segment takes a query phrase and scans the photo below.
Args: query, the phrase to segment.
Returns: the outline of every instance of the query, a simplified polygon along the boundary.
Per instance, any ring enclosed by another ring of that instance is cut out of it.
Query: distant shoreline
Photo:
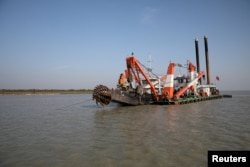
[[[47,95],[64,94],[92,94],[93,90],[85,89],[70,89],[66,90],[58,89],[0,89],[0,95]]]

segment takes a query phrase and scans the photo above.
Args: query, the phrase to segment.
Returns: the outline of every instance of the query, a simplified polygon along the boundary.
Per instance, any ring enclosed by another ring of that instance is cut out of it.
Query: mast
[[[152,65],[151,54],[149,54],[149,61],[148,59],[149,66],[147,70],[150,72],[152,72]]]

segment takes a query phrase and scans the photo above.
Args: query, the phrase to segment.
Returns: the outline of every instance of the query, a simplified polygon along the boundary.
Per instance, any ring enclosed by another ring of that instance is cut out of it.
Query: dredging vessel
[[[99,103],[103,106],[108,105],[111,101],[126,105],[132,105],[157,104],[185,104],[189,103],[202,101],[206,100],[222,98],[223,97],[220,93],[216,86],[210,82],[210,72],[209,61],[207,36],[204,36],[205,53],[206,67],[206,73],[200,70],[199,56],[198,39],[195,39],[196,61],[196,67],[192,62],[188,62],[186,66],[187,70],[187,75],[175,75],[175,67],[184,67],[177,63],[170,62],[167,69],[167,74],[160,76],[153,73],[151,68],[148,68],[139,62],[133,53],[128,57],[126,59],[126,69],[124,73],[121,73],[116,89],[110,89],[103,85],[97,85],[93,92],[93,100],[95,100],[97,104]],[[203,83],[206,76],[206,84]],[[219,80],[218,75],[215,79]]]

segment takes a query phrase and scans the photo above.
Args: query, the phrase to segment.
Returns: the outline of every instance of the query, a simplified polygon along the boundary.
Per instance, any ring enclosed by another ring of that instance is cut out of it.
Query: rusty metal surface
[[[108,105],[111,101],[111,90],[107,87],[103,85],[97,85],[94,90],[93,93],[93,97],[92,97],[94,101],[95,99],[96,103],[97,104],[102,104],[100,105],[104,106]]]

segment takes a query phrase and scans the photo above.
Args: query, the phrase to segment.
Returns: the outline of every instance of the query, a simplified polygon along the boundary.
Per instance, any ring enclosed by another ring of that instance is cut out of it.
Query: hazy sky
[[[177,63],[184,64],[189,60],[195,64],[195,54],[194,39],[199,38],[199,47],[201,70],[205,70],[204,34],[208,36],[208,41],[211,76],[211,81],[215,83],[220,90],[250,90],[250,0],[244,0],[138,0],[18,0],[0,0],[0,89],[92,89],[98,84],[103,84],[115,88],[120,73],[126,69],[125,58],[133,52],[143,65],[148,65],[148,59],[151,54],[153,71],[158,74],[164,74],[170,61]],[[176,69],[176,71],[186,73],[185,69]],[[216,76],[220,76],[220,81],[215,80]]]

